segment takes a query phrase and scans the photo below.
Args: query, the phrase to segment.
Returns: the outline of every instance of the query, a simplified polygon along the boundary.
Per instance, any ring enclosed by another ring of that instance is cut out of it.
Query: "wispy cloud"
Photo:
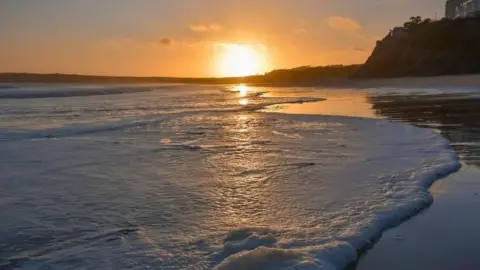
[[[352,50],[358,52],[367,52],[368,50],[362,47],[353,47]]]
[[[222,30],[222,26],[218,24],[211,24],[210,26],[209,24],[209,28],[211,31],[215,31],[217,32]]]
[[[168,46],[173,45],[173,40],[170,38],[161,38],[159,42],[160,42],[160,44],[164,46]]]
[[[139,47],[171,47],[176,44],[175,40],[171,38],[167,37],[143,36],[144,37],[121,36],[119,37],[112,38],[104,40],[104,44],[111,46],[122,47],[129,47],[133,46],[138,48]]]
[[[327,21],[328,25],[333,29],[337,30],[352,31],[358,31],[362,29],[362,26],[358,22],[353,19],[346,17],[336,16],[332,16],[327,19]]]
[[[190,25],[190,30],[196,32],[218,32],[222,30],[222,26],[218,24],[199,24],[195,25]]]
[[[307,33],[307,30],[303,28],[300,28],[296,30],[295,33],[296,34],[303,34]]]

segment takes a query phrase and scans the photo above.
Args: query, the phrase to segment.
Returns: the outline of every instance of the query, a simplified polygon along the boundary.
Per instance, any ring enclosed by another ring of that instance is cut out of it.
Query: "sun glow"
[[[262,73],[266,71],[266,61],[264,53],[261,52],[261,46],[232,44],[219,44],[218,46],[216,64],[216,75],[223,77],[238,77],[254,75]]]

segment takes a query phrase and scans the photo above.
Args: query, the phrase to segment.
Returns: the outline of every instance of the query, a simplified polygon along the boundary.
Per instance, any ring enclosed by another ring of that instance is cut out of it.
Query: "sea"
[[[371,246],[384,230],[393,227],[427,207],[433,200],[428,188],[434,181],[459,169],[461,165],[458,153],[447,138],[432,125],[420,127],[387,117],[389,100],[381,97],[387,95],[401,101],[433,93],[437,95],[451,91],[447,89],[360,89],[273,87],[238,85],[143,84],[127,85],[28,84],[0,84],[0,269],[333,269],[347,269],[358,259],[359,253]]]

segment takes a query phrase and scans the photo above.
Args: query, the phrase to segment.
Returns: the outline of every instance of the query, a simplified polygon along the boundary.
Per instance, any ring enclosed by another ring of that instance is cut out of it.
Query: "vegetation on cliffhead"
[[[357,72],[361,65],[332,65],[330,66],[316,66],[318,67],[305,66],[289,69],[285,69],[275,70],[264,75],[263,79],[265,83],[283,85],[292,85],[296,84],[305,85],[322,83],[323,84],[334,83],[347,80],[351,76]]]
[[[414,76],[432,76],[480,73],[480,16],[452,20],[450,19],[443,19],[439,21],[424,20],[420,17],[413,17],[400,28],[393,29],[383,40],[377,42],[376,47],[364,65],[357,71],[353,77],[358,78],[380,78]]]

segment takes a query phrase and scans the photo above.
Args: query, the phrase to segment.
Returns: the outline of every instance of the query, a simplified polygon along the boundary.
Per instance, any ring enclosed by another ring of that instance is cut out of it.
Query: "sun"
[[[217,57],[216,63],[217,75],[223,77],[241,77],[259,74],[265,72],[265,67],[266,63],[265,58],[262,54],[259,49],[254,46],[250,45],[228,44],[222,44]]]

